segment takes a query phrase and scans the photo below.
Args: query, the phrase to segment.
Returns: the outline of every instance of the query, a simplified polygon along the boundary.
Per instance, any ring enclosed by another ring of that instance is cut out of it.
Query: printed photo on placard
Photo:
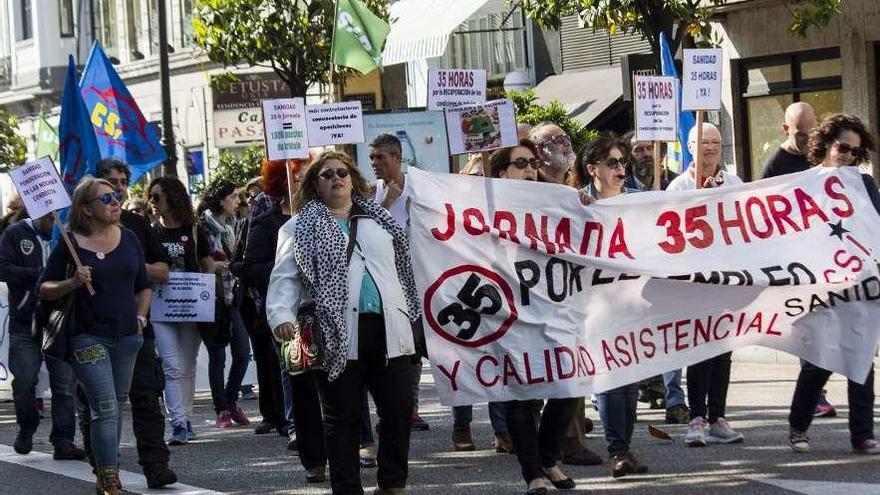
[[[487,151],[505,147],[515,146],[518,142],[517,137],[515,115],[512,101],[507,99],[500,99],[477,105],[471,105],[447,109],[445,113],[447,130],[449,136],[450,154],[454,155]]]
[[[396,136],[401,143],[402,153],[401,166],[405,174],[410,167],[437,172],[450,172],[450,161],[444,116],[443,112],[433,112],[420,109],[402,111],[365,113],[363,120],[365,141],[357,146],[357,162],[360,171],[368,181],[375,181],[376,177],[369,158],[370,148],[368,144],[381,134],[387,133]]]

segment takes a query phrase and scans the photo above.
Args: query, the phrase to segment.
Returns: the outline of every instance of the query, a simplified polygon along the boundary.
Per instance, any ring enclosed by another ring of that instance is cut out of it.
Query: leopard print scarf
[[[348,238],[341,229],[328,207],[322,201],[314,200],[305,205],[299,213],[294,232],[294,258],[302,272],[306,287],[316,303],[316,317],[324,338],[328,380],[333,381],[341,374],[347,363],[350,332],[345,323],[346,306],[348,299],[347,268],[345,256]],[[352,213],[367,217],[375,221],[392,236],[396,269],[406,300],[411,322],[417,321],[421,316],[419,302],[412,269],[408,239],[404,231],[384,208],[373,201],[354,195]]]

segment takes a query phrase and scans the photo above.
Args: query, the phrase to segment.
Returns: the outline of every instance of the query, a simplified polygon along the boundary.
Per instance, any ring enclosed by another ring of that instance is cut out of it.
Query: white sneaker
[[[701,417],[696,417],[689,422],[687,434],[685,438],[685,445],[692,447],[706,447],[705,428],[705,420]]]
[[[738,443],[743,441],[743,435],[733,430],[725,418],[719,418],[709,427],[708,434],[706,437],[706,441],[710,443],[719,443],[723,444]]]

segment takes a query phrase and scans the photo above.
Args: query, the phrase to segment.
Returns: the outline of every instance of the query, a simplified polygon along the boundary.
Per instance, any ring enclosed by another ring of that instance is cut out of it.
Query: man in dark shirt
[[[155,351],[155,336],[149,322],[143,332],[144,343],[137,357],[129,397],[132,408],[132,423],[137,445],[139,461],[150,488],[158,488],[177,482],[177,476],[169,467],[169,451],[164,439],[165,418],[159,400],[164,388],[164,373]],[[158,240],[147,220],[123,208],[120,219],[122,226],[134,233],[141,245],[145,259],[147,276],[150,282],[163,283],[168,279],[169,263],[167,252]],[[126,198],[130,172],[126,164],[117,160],[105,159],[96,164],[96,175],[112,184],[115,190],[124,194]],[[83,437],[88,440],[88,420],[87,414],[81,414]]]
[[[810,166],[805,156],[808,138],[810,129],[816,125],[816,116],[812,106],[804,102],[797,102],[787,107],[782,128],[787,138],[765,162],[761,178],[768,178],[806,170]]]
[[[624,186],[630,189],[645,190],[653,190],[654,172],[654,141],[638,141],[634,131],[630,131],[621,138],[622,144],[628,148],[631,156],[631,162],[627,169],[627,176]],[[661,165],[661,182],[660,189],[665,190],[671,181],[676,178],[677,174],[667,169],[665,165]],[[660,154],[661,164],[666,155],[668,146],[666,142],[660,142]]]

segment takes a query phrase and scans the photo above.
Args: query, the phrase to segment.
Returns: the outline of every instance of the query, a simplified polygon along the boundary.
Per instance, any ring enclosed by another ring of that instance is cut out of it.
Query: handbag
[[[314,301],[310,301],[301,305],[298,311],[296,329],[293,339],[281,343],[281,353],[289,374],[294,376],[313,370],[324,370],[326,365],[326,353],[323,336],[319,324]],[[350,222],[350,233],[346,253],[346,267],[350,262],[356,241],[358,217],[353,217]]]
[[[41,349],[42,355],[46,358],[61,361],[66,361],[70,355],[70,336],[75,331],[76,317],[76,299],[78,295],[79,289],[75,289],[60,299],[55,301],[39,300],[35,311],[33,323],[33,332],[35,340],[42,339]],[[68,279],[75,273],[75,266],[68,263],[67,270]]]

